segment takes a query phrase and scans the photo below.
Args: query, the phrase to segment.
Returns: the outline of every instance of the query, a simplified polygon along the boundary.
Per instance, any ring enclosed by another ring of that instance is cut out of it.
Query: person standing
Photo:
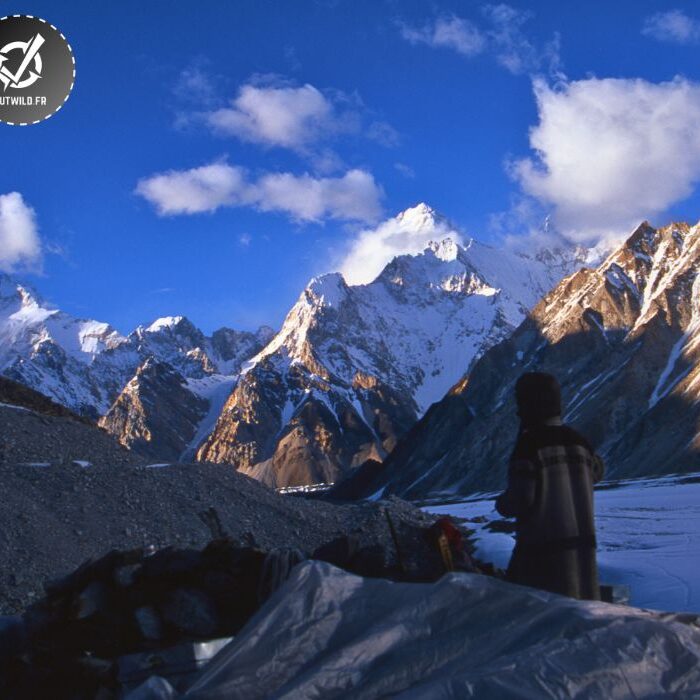
[[[604,465],[585,438],[572,428],[562,423],[561,395],[559,383],[553,375],[531,371],[520,376],[515,388],[520,426],[518,437],[509,464],[507,489],[496,499],[496,508],[503,516],[516,518],[516,543],[507,571],[508,581],[580,599],[600,599],[597,565],[593,499],[593,485],[603,477]]]

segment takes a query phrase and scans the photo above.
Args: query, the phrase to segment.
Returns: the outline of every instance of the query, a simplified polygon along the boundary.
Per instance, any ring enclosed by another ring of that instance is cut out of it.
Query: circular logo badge
[[[21,15],[0,18],[0,121],[13,125],[35,124],[55,114],[64,104],[71,92],[75,76],[75,63],[70,45],[58,29],[41,18]]]

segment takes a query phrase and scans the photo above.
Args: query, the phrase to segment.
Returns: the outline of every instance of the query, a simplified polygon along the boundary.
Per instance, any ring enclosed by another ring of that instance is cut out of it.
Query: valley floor
[[[596,513],[598,536],[598,556],[601,582],[631,586],[631,604],[643,608],[670,611],[700,613],[700,473],[675,476],[604,483],[596,490]],[[485,517],[485,522],[470,523],[476,530],[478,544],[477,557],[503,568],[507,566],[514,542],[511,535],[489,531],[488,524],[502,518],[494,509],[493,493],[467,502],[426,506],[429,512],[471,519]]]

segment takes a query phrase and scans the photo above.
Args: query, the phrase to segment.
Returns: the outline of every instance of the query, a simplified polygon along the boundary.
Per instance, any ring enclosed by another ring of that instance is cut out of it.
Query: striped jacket
[[[516,547],[509,571],[512,580],[577,597],[597,597],[597,573],[595,569],[595,532],[593,498],[593,485],[603,477],[603,464],[584,437],[557,419],[521,431],[510,461],[507,490],[496,500],[496,508],[503,516],[516,518]],[[581,564],[581,552],[590,552],[592,559]],[[559,570],[547,572],[547,568]]]

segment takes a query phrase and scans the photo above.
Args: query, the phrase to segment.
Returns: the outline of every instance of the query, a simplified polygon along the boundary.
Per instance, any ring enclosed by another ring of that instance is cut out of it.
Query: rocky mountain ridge
[[[386,461],[383,471],[366,489],[417,498],[497,489],[503,486],[508,455],[518,430],[513,395],[519,374],[534,370],[551,372],[561,381],[566,419],[589,438],[606,461],[609,478],[693,471],[700,467],[700,226],[678,223],[656,229],[646,221],[596,268],[583,268],[570,275],[542,299],[513,334],[484,354],[465,378],[411,430]]]

